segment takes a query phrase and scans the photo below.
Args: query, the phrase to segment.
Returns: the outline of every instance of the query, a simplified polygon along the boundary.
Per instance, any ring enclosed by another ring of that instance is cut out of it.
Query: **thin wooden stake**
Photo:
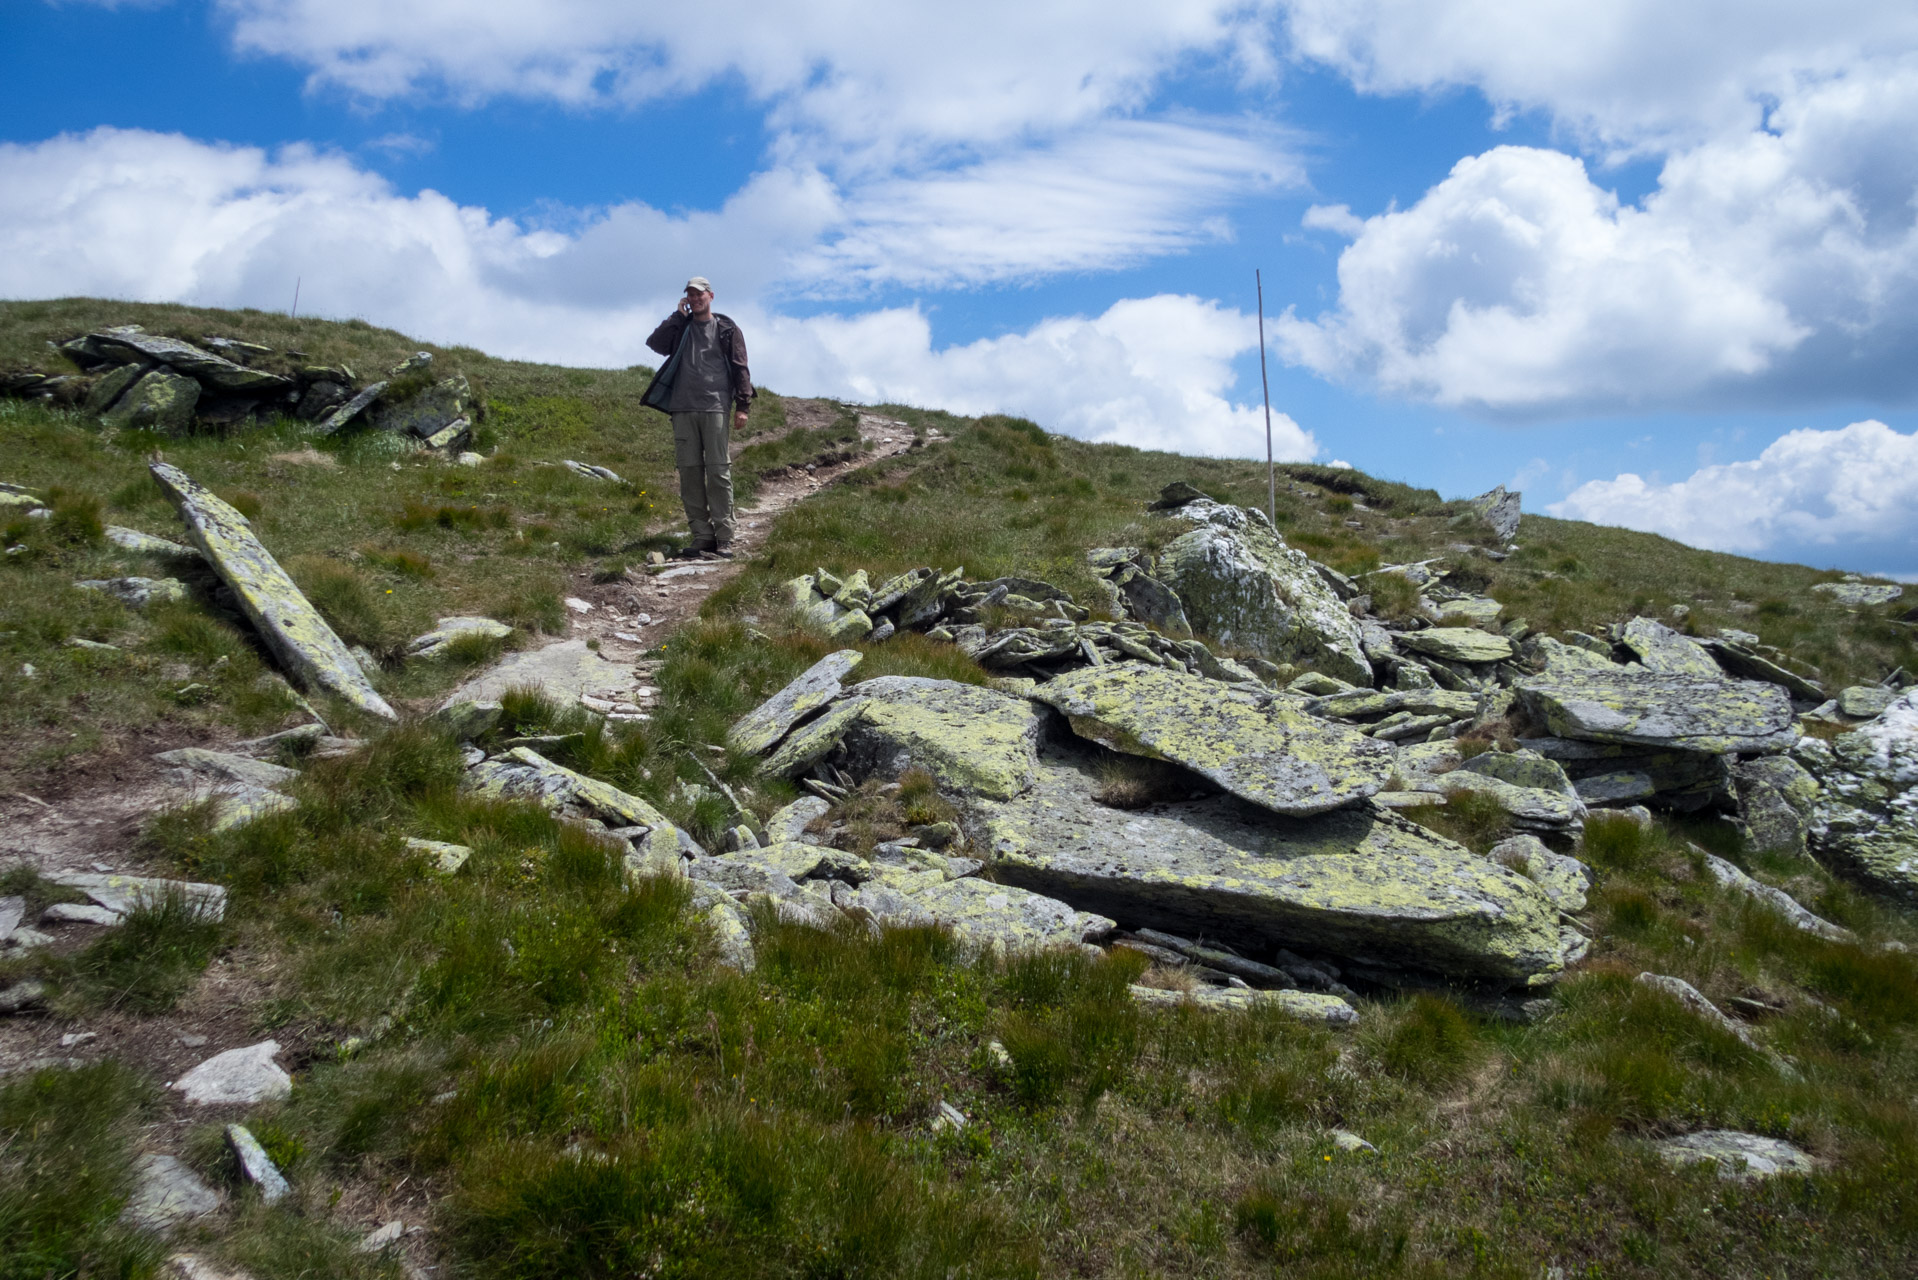
[[[1258,328],[1268,467],[1268,518],[1276,526],[1276,482],[1272,443],[1269,387],[1265,346],[1263,334],[1263,312],[1262,279],[1260,271],[1255,268],[1255,284],[1258,302]]]
[[[296,277],[296,288],[291,309],[289,315],[290,319],[297,318],[297,307],[301,285],[303,277]]]

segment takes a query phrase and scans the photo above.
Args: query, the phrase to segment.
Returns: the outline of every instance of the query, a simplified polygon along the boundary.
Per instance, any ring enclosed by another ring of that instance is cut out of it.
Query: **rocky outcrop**
[[[1297,822],[1269,817],[1229,796],[1160,804],[1140,812],[1120,812],[1098,804],[1097,759],[1063,748],[1047,754],[1029,792],[1013,800],[972,805],[979,844],[1000,878],[1134,925],[1218,939],[1251,955],[1285,946],[1507,985],[1550,981],[1573,952],[1549,900],[1532,881],[1400,819],[1360,806]]]
[[[1300,662],[1355,684],[1371,685],[1374,675],[1364,652],[1359,628],[1352,615],[1303,554],[1286,545],[1261,512],[1200,499],[1183,504],[1161,518],[1193,526],[1164,548],[1155,562],[1157,577],[1176,593],[1192,626],[1222,642],[1251,650],[1272,662]]]
[[[178,469],[163,462],[153,462],[149,470],[178,511],[192,540],[236,597],[236,601],[285,671],[303,685],[333,692],[362,711],[391,721],[398,716],[370,683],[358,662],[257,538],[239,512]]]
[[[1895,585],[1866,583],[1855,575],[1847,575],[1843,581],[1816,584],[1811,588],[1812,592],[1840,605],[1853,608],[1877,606],[1892,603],[1902,596],[1903,588]]]
[[[262,344],[217,337],[191,342],[127,325],[86,333],[57,346],[59,352],[88,372],[79,378],[30,374],[0,374],[0,394],[77,403],[111,429],[146,429],[179,436],[197,428],[227,430],[250,420],[286,414],[310,425],[311,434],[328,437],[350,426],[367,426],[402,450],[436,449],[453,456],[468,440],[483,408],[465,376],[456,372],[434,379],[432,354],[419,352],[391,371],[386,379],[362,386],[350,367],[306,363],[299,352],[278,353]]]
[[[1878,892],[1911,903],[1918,903],[1918,690],[1906,690],[1876,719],[1828,743],[1809,738],[1801,740],[1793,756],[1821,785],[1811,813],[1808,843],[1813,854],[1841,873]]]
[[[1583,941],[1560,928],[1554,899],[1532,879],[1372,807],[1366,800],[1390,774],[1393,748],[1305,711],[1306,701],[1135,662],[1082,668],[1010,692],[936,680],[886,676],[849,685],[822,711],[767,750],[770,772],[811,772],[806,783],[835,798],[849,785],[924,769],[959,811],[966,838],[994,880],[1107,922],[1209,940],[1198,969],[1261,977],[1289,986],[1292,971],[1262,960],[1285,947],[1494,985],[1546,983],[1582,952]],[[723,861],[762,869],[731,892],[783,892],[781,913],[818,922],[835,918],[804,885],[830,867],[832,906],[879,921],[938,919],[959,927],[956,903],[991,902],[1002,889],[961,886],[977,863],[953,858],[913,870],[839,865],[816,845],[787,845],[793,858],[748,849]],[[1166,794],[1122,811],[1101,803],[1102,773],[1129,754],[1167,761]],[[1578,805],[1560,776],[1560,790],[1525,793],[1569,811]],[[1462,774],[1469,784],[1519,791],[1487,775]],[[737,876],[695,863],[689,873],[723,879]]]
[[[1389,745],[1312,716],[1274,695],[1244,691],[1186,674],[1134,663],[1086,669],[1052,679],[1032,694],[1064,714],[1076,733],[1115,751],[1178,763],[1243,799],[1289,816],[1308,816],[1346,805],[1376,793],[1390,777],[1395,757]]]
[[[1521,518],[1521,492],[1508,492],[1502,484],[1485,493],[1467,501],[1468,508],[1491,526],[1495,534],[1504,542],[1509,544],[1516,538]]]

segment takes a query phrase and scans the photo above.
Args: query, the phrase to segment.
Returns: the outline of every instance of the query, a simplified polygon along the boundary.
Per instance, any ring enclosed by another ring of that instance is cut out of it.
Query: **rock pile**
[[[767,769],[800,774],[826,799],[862,783],[890,784],[923,769],[960,812],[959,837],[934,850],[922,835],[881,847],[869,857],[786,841],[687,865],[687,873],[734,893],[765,893],[783,909],[823,923],[849,914],[878,924],[933,919],[987,940],[1097,942],[1132,929],[1124,945],[1167,948],[1219,985],[1343,990],[1341,972],[1388,985],[1408,970],[1501,987],[1547,983],[1584,949],[1543,887],[1522,872],[1478,856],[1372,803],[1397,764],[1393,746],[1305,710],[1308,699],[1247,682],[1227,683],[1143,660],[1085,666],[1015,692],[923,678],[882,677],[842,686],[858,654],[833,654],[740,724],[734,744],[766,753]],[[1115,797],[1114,778],[1130,775],[1144,790]],[[983,863],[953,856],[957,848],[976,849]]]
[[[1186,485],[1168,486],[1151,516],[1183,526],[1155,557],[1126,546],[1088,552],[1111,623],[1052,584],[1033,579],[966,580],[962,570],[915,569],[874,587],[863,570],[842,577],[823,568],[787,584],[798,621],[832,636],[878,641],[906,628],[951,641],[998,677],[993,690],[891,678],[840,688],[846,665],[734,743],[765,754],[765,769],[821,790],[925,767],[955,799],[998,878],[1129,925],[1195,933],[1257,951],[1285,940],[1380,971],[1395,965],[1495,981],[1543,981],[1566,952],[1553,933],[1554,894],[1535,921],[1462,850],[1388,815],[1470,792],[1492,799],[1519,831],[1569,846],[1592,807],[1648,804],[1679,811],[1716,810],[1742,826],[1756,848],[1812,848],[1864,879],[1918,889],[1904,790],[1918,775],[1900,754],[1918,724],[1854,734],[1829,750],[1799,734],[1799,716],[1871,712],[1868,729],[1916,716],[1894,690],[1851,690],[1840,700],[1744,635],[1695,640],[1646,617],[1562,641],[1499,621],[1499,602],[1446,588],[1438,562],[1387,568],[1419,584],[1427,616],[1406,623],[1374,618],[1359,584],[1289,547],[1259,512],[1215,502]],[[1402,858],[1419,867],[1400,876],[1401,906],[1431,895],[1503,910],[1521,942],[1449,922],[1430,937],[1371,900],[1373,872]],[[1117,757],[1165,762],[1188,792],[1158,798],[1145,816],[1121,816],[1097,798]],[[1552,852],[1511,859],[1529,889],[1553,878]],[[1289,869],[1318,857],[1309,881],[1327,896],[1294,895]],[[1381,935],[1342,916],[1343,904],[1392,926]],[[1494,490],[1485,511],[1506,521],[1517,504]]]
[[[281,413],[314,424],[315,434],[333,434],[354,423],[386,433],[402,447],[456,451],[469,439],[478,404],[463,374],[433,379],[431,353],[418,353],[389,372],[386,379],[363,385],[350,367],[306,364],[302,355],[229,338],[211,338],[198,345],[128,325],[82,334],[54,348],[84,372],[78,377],[22,372],[0,375],[0,394],[71,404],[99,417],[108,427],[149,429],[174,436],[207,428],[228,429],[250,420]]]

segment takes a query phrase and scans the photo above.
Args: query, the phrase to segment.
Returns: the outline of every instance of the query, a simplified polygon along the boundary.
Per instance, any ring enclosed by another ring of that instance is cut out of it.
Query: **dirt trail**
[[[673,562],[659,572],[632,571],[628,581],[594,584],[590,570],[578,572],[569,581],[570,598],[593,606],[588,611],[569,604],[570,625],[567,639],[598,640],[602,655],[616,662],[634,662],[641,649],[652,647],[673,628],[696,615],[707,597],[734,577],[764,545],[779,514],[858,469],[879,460],[908,452],[916,444],[913,429],[903,421],[859,410],[857,427],[866,449],[851,460],[760,480],[754,505],[739,509],[734,561]],[[787,431],[828,425],[838,417],[840,405],[824,400],[787,400]],[[779,438],[768,434],[733,446],[734,457],[748,446]],[[943,438],[929,431],[925,443]]]

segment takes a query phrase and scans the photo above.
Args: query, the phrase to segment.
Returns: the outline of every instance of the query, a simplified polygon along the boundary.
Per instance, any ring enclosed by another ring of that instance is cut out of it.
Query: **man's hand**
[[[735,416],[735,429],[743,429],[747,426],[749,414],[745,411],[736,411]]]

